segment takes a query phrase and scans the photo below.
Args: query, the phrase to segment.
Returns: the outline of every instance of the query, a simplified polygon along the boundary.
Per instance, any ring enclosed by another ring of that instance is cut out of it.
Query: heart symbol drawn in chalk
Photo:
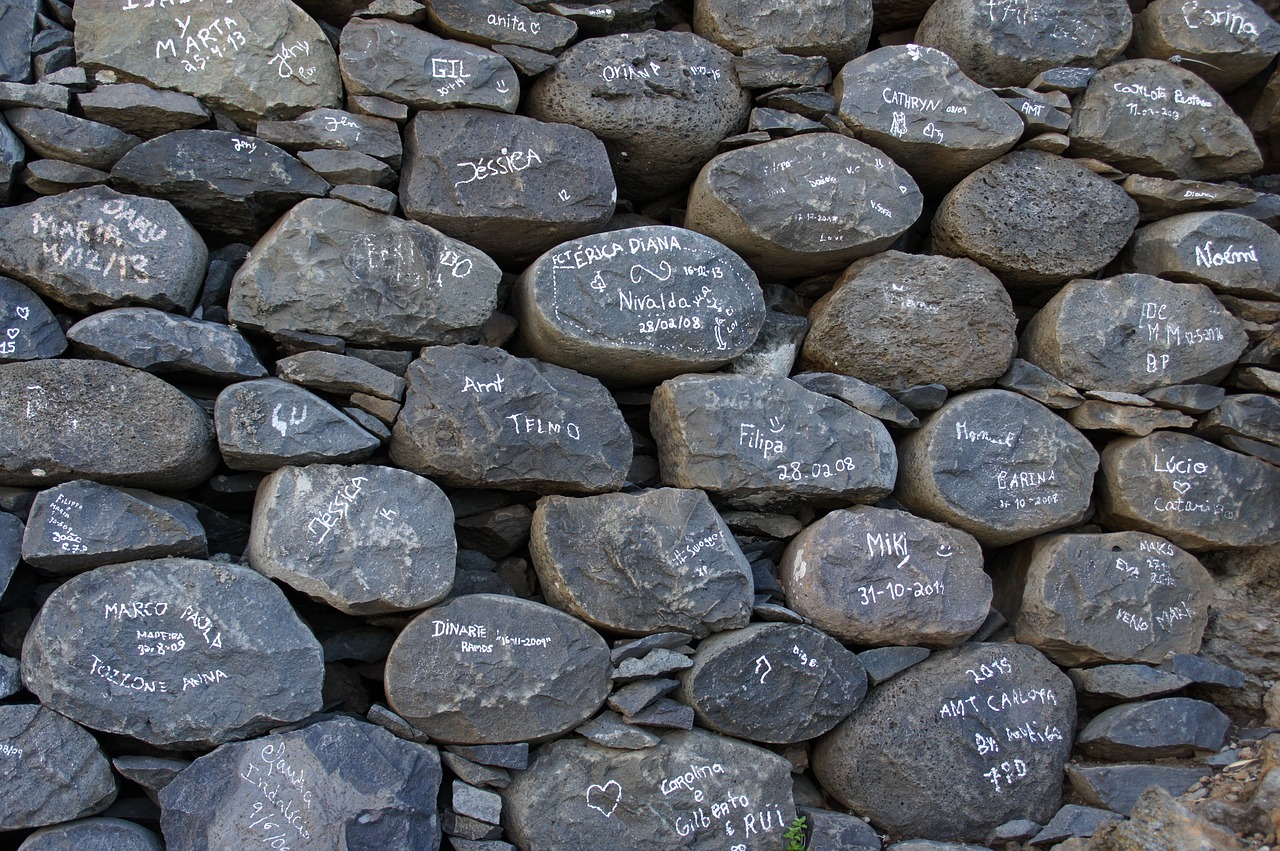
[[[622,797],[623,790],[620,784],[615,780],[611,780],[603,785],[591,785],[586,792],[586,799],[588,806],[600,812],[606,817],[610,817],[616,809]]]
[[[1180,494],[1185,494],[1190,489],[1191,485],[1189,482],[1178,481],[1174,481],[1173,484],[1174,489]]]
[[[16,307],[15,311],[20,318],[24,320],[28,319],[30,315],[30,308],[26,306]]]

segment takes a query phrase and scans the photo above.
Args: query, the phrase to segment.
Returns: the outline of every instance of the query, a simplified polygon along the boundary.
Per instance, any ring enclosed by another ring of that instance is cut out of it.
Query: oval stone
[[[562,611],[526,599],[488,594],[458,596],[421,614],[401,632],[386,658],[385,681],[388,702],[396,712],[435,739],[453,743],[486,744],[543,740],[563,734],[585,722],[599,709],[610,692],[612,669],[607,643],[596,631]]]
[[[95,814],[107,808],[117,797],[117,785],[108,760],[93,735],[75,722],[48,708],[33,704],[0,705],[0,782],[6,793],[0,797],[0,830],[6,831],[52,824]]]
[[[345,466],[317,464],[304,467],[282,467],[262,481],[257,490],[247,553],[252,568],[351,615],[363,615],[424,608],[445,598],[453,584],[457,546],[453,528],[454,514],[448,499],[433,482],[407,471],[376,465]]]
[[[226,382],[258,378],[266,375],[266,371],[250,343],[236,330],[223,323],[186,318],[144,307],[111,309],[93,314],[67,329],[67,338],[76,345],[78,352],[151,372],[185,372]]]
[[[988,615],[992,598],[991,581],[983,569],[983,554],[977,541],[965,532],[897,510],[862,506],[832,512],[805,529],[791,541],[779,565],[779,580],[785,592],[788,606],[840,641],[861,645],[918,645],[949,648],[963,641],[980,627]]]
[[[516,281],[512,304],[520,325],[520,342],[534,357],[600,378],[607,384],[653,383],[685,373],[712,370],[743,354],[754,342],[764,322],[765,306],[756,275],[740,257],[717,241],[693,231],[667,226],[644,226],[595,235],[564,243],[539,257]]]
[[[229,740],[248,737],[280,724],[299,720],[320,709],[324,673],[321,647],[274,583],[252,570],[232,565],[184,559],[163,559],[106,566],[73,577],[52,593],[31,625],[22,648],[23,682],[47,706],[92,729],[124,734],[161,747],[212,747]]]
[[[737,54],[756,48],[771,47],[787,54],[802,56],[822,56],[837,66],[865,52],[872,28],[872,0],[805,0],[784,4],[759,4],[737,0],[695,0],[692,24],[697,34]]]
[[[209,477],[217,465],[213,428],[206,413],[188,397],[160,379],[129,367],[98,361],[48,360],[0,365],[0,484],[44,487],[81,478],[112,484],[178,491],[195,486]]]
[[[899,443],[900,473],[895,497],[911,512],[956,526],[990,547],[1008,544],[1080,522],[1089,514],[1093,477],[1098,465],[1098,454],[1084,436],[1044,406],[1020,394],[1002,390],[980,390],[952,398]]]
[[[1280,234],[1255,218],[1238,213],[1214,211],[1173,216],[1136,230],[1122,261],[1127,269],[1176,281],[1190,281],[1207,285],[1217,292],[1269,300],[1280,300],[1280,276],[1275,272],[1280,266]]]
[[[1267,67],[1280,50],[1280,26],[1263,8],[1249,0],[1238,0],[1217,4],[1194,0],[1154,0],[1134,18],[1134,56],[1192,63],[1191,68],[1220,92],[1229,92],[1239,87]]]
[[[915,181],[881,150],[835,133],[809,133],[726,152],[714,158],[701,170],[690,191],[684,226],[717,239],[738,253],[762,276],[785,279],[820,274],[843,268],[852,260],[886,249],[919,218],[923,202]]]

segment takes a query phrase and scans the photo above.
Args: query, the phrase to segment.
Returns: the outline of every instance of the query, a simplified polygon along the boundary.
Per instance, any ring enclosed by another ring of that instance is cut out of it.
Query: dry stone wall
[[[1243,748],[1280,725],[1280,181],[1280,22],[1251,0],[874,0],[609,0],[593,4],[528,0],[8,0],[0,11],[0,849],[457,849],[992,849],[1161,847],[1161,829],[1223,847],[1275,846],[1280,738]],[[1259,792],[1173,802],[1205,775],[1254,767]]]

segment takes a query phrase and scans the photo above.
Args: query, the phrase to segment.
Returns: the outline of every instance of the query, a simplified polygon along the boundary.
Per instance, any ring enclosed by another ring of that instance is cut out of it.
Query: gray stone
[[[267,477],[258,488],[247,557],[256,570],[347,613],[357,615],[421,609],[442,600],[452,587],[457,547],[453,531],[453,513],[446,497],[434,483],[408,471],[373,465],[312,465],[304,467],[283,467]]]
[[[1059,807],[1065,763],[1071,747],[1075,722],[1075,694],[1068,679],[1036,650],[1021,645],[975,643],[933,655],[871,692],[861,709],[818,742],[812,754],[814,770],[822,788],[885,832],[954,841],[981,841],[996,827],[1018,817],[1043,823]]]
[[[1217,438],[1232,435],[1280,446],[1280,401],[1273,396],[1257,393],[1248,393],[1228,396],[1214,409],[1201,418],[1197,433],[1202,436]]]
[[[1179,384],[1163,387],[1159,387],[1146,391],[1143,395],[1160,406],[1190,414],[1203,414],[1218,406],[1225,397],[1225,390],[1218,386],[1203,384]]]
[[[410,347],[473,341],[494,308],[501,271],[489,258],[477,250],[421,224],[379,214],[341,201],[313,199],[294,206],[253,249],[233,280],[228,307],[229,319],[240,327],[275,334],[296,331],[337,336],[357,345]]]
[[[734,57],[733,66],[742,87],[750,89],[773,89],[777,87],[827,86],[832,80],[831,68],[824,56],[797,56],[792,53],[779,51],[774,45],[769,45],[744,49],[740,56]],[[792,113],[803,115],[800,110],[763,103],[764,108],[779,108]],[[827,108],[818,115],[803,116],[814,120],[833,110]]]
[[[34,0],[20,0],[0,6],[0,80],[22,82],[31,78],[31,49],[36,30],[37,16],[40,4]]]
[[[995,276],[971,260],[888,252],[852,264],[837,281],[833,290],[818,300],[808,314],[812,326],[802,348],[801,367],[850,375],[894,393],[915,385],[940,383],[953,392],[990,385],[1008,369],[1017,346],[1015,317],[1008,294]]]
[[[587,130],[567,124],[552,124],[478,108],[419,112],[405,133],[406,165],[399,192],[405,215],[475,246],[501,260],[523,264],[568,239],[600,231],[613,214],[616,188],[604,145]]]
[[[792,540],[779,565],[779,578],[789,606],[838,639],[858,646],[915,644],[949,648],[965,640],[983,624],[991,604],[991,586],[977,541],[964,532],[896,510],[863,506],[829,513]]]
[[[904,390],[893,393],[894,398],[910,410],[917,414],[926,413],[938,410],[948,398],[948,390],[944,385],[937,383],[929,383],[909,387]]]
[[[218,395],[214,410],[214,420],[219,446],[224,462],[233,469],[271,471],[283,466],[313,463],[343,463],[364,460],[377,448],[380,441],[326,401],[304,389],[277,379],[267,378],[230,385]]]
[[[403,378],[358,358],[318,351],[300,353],[277,360],[276,375],[286,381],[326,392],[347,395],[359,392],[395,401],[403,399],[406,383]]]
[[[111,85],[103,85],[77,95],[77,102],[87,118],[106,124],[143,139],[149,139],[169,132],[200,127],[210,120],[210,112],[197,98],[179,92],[159,90],[136,83],[122,83]]]
[[[1161,670],[1184,676],[1196,684],[1238,689],[1246,683],[1245,673],[1209,659],[1187,653],[1174,653],[1161,664]]]
[[[1259,193],[1241,186],[1230,186],[1198,180],[1172,180],[1135,174],[1126,178],[1122,184],[1126,192],[1138,203],[1141,220],[1148,221],[1208,209],[1245,207],[1259,200]]]
[[[639,750],[657,745],[662,740],[656,735],[627,723],[616,713],[607,710],[574,731],[592,742],[607,747],[625,750]]]
[[[677,671],[688,669],[694,664],[687,655],[667,649],[659,648],[651,651],[643,657],[623,659],[617,666],[611,678],[616,682],[627,682],[632,680],[670,675]],[[625,714],[631,715],[640,710],[636,709]]]
[[[108,173],[87,167],[52,159],[40,159],[29,162],[19,175],[19,182],[28,189],[39,195],[53,195],[72,190],[109,183],[110,177]]]
[[[1138,222],[1137,205],[1122,189],[1071,160],[1040,152],[1017,150],[977,170],[960,182],[942,201],[932,223],[934,246],[939,253],[972,258],[1011,284],[1048,286],[1097,272],[1121,251]]]
[[[1130,764],[1088,765],[1072,764],[1067,767],[1067,777],[1074,791],[1088,803],[1125,815],[1129,814],[1143,792],[1153,786],[1159,786],[1174,795],[1181,795],[1211,771],[1201,768],[1151,764]]]
[[[836,133],[815,133],[721,153],[702,168],[690,191],[684,225],[719,240],[740,255],[762,276],[783,279],[827,273],[844,268],[851,261],[886,249],[919,218],[923,200],[912,178],[880,150]]]
[[[885,151],[927,191],[935,194],[950,188],[963,177],[1011,149],[1023,134],[1024,126],[1019,114],[992,92],[967,77],[952,58],[938,49],[913,44],[881,47],[846,64],[839,72],[833,89],[838,105],[838,116],[857,137]]]
[[[393,169],[399,169],[402,161],[402,148],[398,126],[391,120],[374,116],[358,115],[341,110],[324,108],[310,111],[291,121],[262,121],[257,123],[256,136],[295,155],[305,151],[345,151],[361,153],[384,162]]]
[[[0,365],[0,484],[45,487],[83,477],[108,484],[180,491],[207,480],[217,464],[213,430],[205,412],[188,397],[156,377],[124,366],[96,361],[46,360]]]
[[[819,120],[835,110],[835,101],[832,95],[824,89],[806,86],[794,89],[784,88],[761,94],[756,97],[755,102],[763,106],[789,111],[814,120]]]
[[[0,363],[15,361],[54,358],[66,350],[67,342],[61,327],[52,313],[40,298],[25,286],[8,278],[0,277],[0,336]]]
[[[812,851],[880,851],[881,843],[879,833],[859,817],[850,814],[804,806],[797,806],[798,814],[805,817],[808,834],[806,848]]]
[[[564,52],[556,66],[535,81],[528,100],[529,114],[539,120],[577,125],[593,132],[606,146],[621,197],[640,201],[680,189],[715,152],[720,141],[745,128],[750,103],[733,70],[731,53],[692,33],[654,30],[580,41]]]
[[[1055,93],[1059,99],[1026,88],[1010,87],[1001,90],[1001,99],[1019,115],[1026,128],[1026,132],[1032,134],[1065,134],[1069,128],[1070,120],[1070,103],[1062,93]]]
[[[108,170],[126,153],[142,141],[138,138],[108,125],[49,109],[18,108],[7,110],[4,114],[9,126],[22,140],[31,151],[45,158],[57,159],[100,170]]]
[[[1177,801],[1169,791],[1162,787],[1149,788],[1141,795],[1131,811],[1129,820],[1109,823],[1100,827],[1091,844],[1107,851],[1117,851],[1128,848],[1165,848],[1183,851],[1205,848],[1238,851],[1246,847],[1232,830],[1224,828],[1204,818]]]
[[[1070,134],[1072,155],[1095,157],[1121,170],[1160,177],[1205,180],[1217,180],[1245,175],[1259,170],[1263,162],[1248,128],[1215,91],[1193,72],[1156,59],[1138,59],[1119,62],[1097,73],[1074,108]]]
[[[514,505],[457,519],[456,528],[460,547],[477,550],[494,559],[500,559],[522,547],[528,542],[531,520],[531,511],[523,505]]]
[[[70,109],[70,91],[64,86],[42,82],[28,84],[13,82],[0,82],[0,109],[28,107],[32,108],[49,109],[65,112]]]
[[[123,190],[170,201],[195,225],[231,241],[254,243],[285,211],[304,199],[322,196],[330,189],[328,183],[293,157],[274,145],[225,130],[178,130],[140,144],[120,160],[112,170],[112,183]]]
[[[668,729],[689,730],[694,728],[695,714],[692,707],[667,698],[660,698],[649,706],[626,718],[626,722],[630,724]]]
[[[1085,391],[1085,398],[1092,401],[1101,401],[1117,405],[1142,408],[1152,408],[1155,404],[1144,396],[1123,391],[1091,389]]]
[[[1078,523],[1088,515],[1094,474],[1098,465],[1098,454],[1081,434],[1043,406],[1023,396],[1003,390],[979,390],[952,399],[924,422],[923,427],[899,441],[899,476],[895,496],[908,510],[928,518],[946,522],[968,532],[986,546],[1004,545]]]
[[[81,480],[66,483],[38,494],[27,521],[22,547],[23,561],[48,573],[68,575],[111,563],[175,556],[202,558],[208,554],[206,534],[193,507],[181,501],[136,489],[117,489],[94,482]]]
[[[491,48],[497,44],[513,45],[549,53],[557,53],[576,37],[579,28],[573,21],[558,14],[547,14],[527,8],[514,0],[433,0],[427,6],[428,16],[434,28],[447,37]]]
[[[1059,843],[1071,837],[1090,837],[1101,825],[1111,821],[1122,820],[1122,816],[1109,810],[1072,804],[1066,804],[1058,811],[1043,829],[1030,840],[1031,845],[1046,845]]]
[[[754,343],[739,357],[725,366],[720,371],[737,374],[784,377],[791,373],[802,342],[809,329],[809,321],[804,318],[772,309],[766,309],[764,321]]]
[[[26,158],[25,147],[4,121],[0,117],[0,202],[8,203],[19,169]],[[0,14],[4,13],[0,8]]]
[[[559,736],[581,725],[601,707],[610,691],[608,648],[599,634],[571,616],[533,601],[489,594],[459,596],[422,613],[401,632],[387,658],[385,680],[388,702],[399,714],[437,740],[467,744],[485,744],[535,741]]]
[[[72,577],[49,597],[30,628],[23,647],[23,679],[42,703],[96,730],[125,734],[162,747],[212,747],[229,740],[255,735],[277,724],[298,720],[319,709],[323,666],[320,647],[275,584],[248,568],[184,559],[163,559],[106,566]]]
[[[1136,231],[1123,259],[1125,269],[1178,281],[1190,281],[1208,285],[1216,291],[1256,298],[1280,299],[1280,278],[1273,273],[1280,261],[1280,234],[1257,220],[1239,213],[1218,211],[1190,213],[1171,217],[1141,228]]]
[[[442,763],[463,781],[475,786],[493,788],[504,788],[510,783],[511,777],[510,773],[502,768],[481,765],[449,751],[442,751],[441,755]]]
[[[301,729],[269,735],[252,741],[227,744],[200,758],[161,791],[161,827],[169,848],[217,849],[250,847],[283,834],[298,848],[331,842],[338,837],[350,847],[378,847],[422,851],[434,851],[440,846],[436,797],[443,776],[436,748],[404,741],[379,727],[345,717],[331,717]],[[274,817],[274,821],[255,822],[258,817]]]
[[[539,76],[554,67],[559,60],[556,56],[532,49],[509,44],[496,44],[491,48],[494,52],[508,60],[519,73],[531,78]]]
[[[1280,495],[1280,469],[1256,458],[1231,451],[1194,436],[1160,430],[1145,438],[1121,438],[1111,441],[1103,451],[1097,486],[1098,520],[1111,527],[1136,529],[1162,536],[1178,546],[1193,551],[1209,549],[1262,546],[1280,542],[1280,519],[1272,509]]]
[[[1152,407],[1137,407],[1130,405],[1110,403],[1091,399],[1065,413],[1065,418],[1074,427],[1082,431],[1095,430],[1104,430],[1137,437],[1146,436],[1156,429],[1179,428],[1191,428],[1196,420],[1175,411]]]
[[[1081,698],[1108,699],[1113,702],[1145,699],[1166,696],[1188,686],[1191,681],[1185,677],[1140,664],[1111,664],[1088,668],[1080,668],[1067,671]]]
[[[677,698],[693,708],[699,725],[724,734],[757,742],[790,743],[803,741],[826,733],[856,709],[867,691],[866,675],[857,657],[829,635],[811,627],[786,624],[753,624],[741,629],[717,633],[700,642],[691,670],[682,675]]]
[[[1100,713],[1081,730],[1077,740],[1077,747],[1084,755],[1112,760],[1148,760],[1171,757],[1188,757],[1195,754],[1216,751],[1222,746],[1229,723],[1228,717],[1207,701],[1175,697],[1120,705]]]
[[[681,848],[702,851],[727,847],[726,839],[744,842],[755,848],[776,848],[781,846],[783,831],[795,815],[789,762],[763,748],[700,730],[662,734],[660,745],[637,751],[619,751],[575,739],[563,739],[540,747],[529,770],[521,773],[503,793],[506,835],[522,848],[554,848],[560,851],[596,851],[601,848]]]
[[[19,847],[19,851],[64,851],[69,848],[81,851],[164,851],[163,843],[155,833],[136,823],[115,818],[91,818],[40,829],[32,833]]]
[[[0,655],[0,700],[6,699],[20,692],[23,688],[21,680],[19,660],[8,656]],[[0,587],[0,594],[3,594],[3,587]],[[0,518],[0,526],[5,522]]]
[[[391,191],[373,186],[348,184],[336,186],[331,190],[329,195],[331,199],[346,201],[381,214],[391,215],[396,212],[398,205],[397,196]]]
[[[694,5],[693,28],[697,34],[734,53],[741,54],[756,48],[772,47],[786,53],[802,56],[822,56],[836,67],[866,52],[872,26],[872,0],[854,0],[833,5],[819,0],[808,0],[776,6],[762,6],[737,0],[698,0]]]
[[[189,94],[248,128],[261,119],[288,119],[310,108],[337,105],[341,91],[337,62],[333,48],[316,22],[294,4],[280,0],[239,0],[217,12],[203,8],[193,19],[177,18],[166,8],[131,2],[122,5],[114,0],[85,0],[74,7],[77,58],[86,71],[116,71],[122,79]]]
[[[679,680],[660,678],[648,678],[624,684],[607,699],[608,706],[625,716],[634,715],[668,694],[680,685]]]
[[[1220,92],[1231,92],[1266,68],[1280,50],[1280,25],[1255,3],[1243,0],[1219,8],[1203,7],[1198,3],[1190,6],[1176,0],[1156,0],[1135,16],[1132,56],[1192,63],[1192,69]]]
[[[153,308],[138,307],[114,309],[95,314],[73,325],[67,332],[67,337],[82,354],[155,373],[186,373],[228,382],[260,378],[267,374],[254,349],[238,331],[223,324],[176,316]]]
[[[786,514],[749,511],[723,511],[722,516],[726,523],[735,533],[785,539],[792,537],[803,529],[803,524],[793,516]]]
[[[1036,75],[1059,66],[1105,67],[1128,45],[1134,23],[1126,0],[1085,0],[1069,7],[1034,8],[1017,0],[1000,0],[985,7],[957,0],[939,0],[929,7],[914,36],[920,44],[940,49],[950,55],[971,78],[985,86],[1026,86]]]
[[[520,329],[519,344],[539,359],[598,377],[607,384],[654,383],[677,375],[712,370],[743,354],[756,339],[766,311],[756,275],[742,259],[717,241],[692,231],[665,226],[642,226],[590,236],[564,243],[539,258],[517,279],[512,297]]]
[[[102,812],[116,799],[117,787],[107,758],[92,735],[79,725],[54,711],[39,705],[17,704],[0,706],[0,752],[6,757],[0,764],[0,774],[6,793],[0,800],[0,828],[7,831],[53,824]]]
[[[685,650],[681,652],[692,652],[687,649],[688,644],[692,639],[692,635],[681,632],[663,632],[650,634],[633,640],[619,640],[611,651],[611,660],[616,664],[630,658],[639,658],[647,654],[654,649]]]
[[[879,685],[929,657],[932,651],[928,648],[913,646],[887,646],[863,651],[857,654],[867,673],[868,679],[872,686]]]
[[[342,30],[339,58],[343,82],[348,95],[375,95],[419,109],[475,106],[514,113],[520,97],[520,85],[514,70],[505,58],[481,47],[438,37],[408,24],[384,19],[353,18]]]
[[[94,186],[4,209],[0,214],[0,270],[22,281],[42,295],[83,313],[102,308],[142,305],[188,313],[196,301],[209,258],[203,240],[170,202],[122,194],[104,186]]]
[[[633,494],[612,494],[580,498],[549,496],[541,498],[534,513],[530,545],[532,560],[548,602],[595,625],[627,636],[675,630],[701,637],[714,631],[744,627],[750,615],[753,584],[750,565],[704,492],[666,488]]]
[[[395,186],[398,176],[393,169],[381,161],[362,153],[351,151],[311,150],[298,153],[298,160],[332,185],[368,185],[388,189]]]
[[[455,780],[452,786],[451,808],[457,814],[495,825],[500,823],[502,808],[502,799],[497,793],[486,791]]]
[[[1017,392],[1054,409],[1069,409],[1082,404],[1083,398],[1075,389],[1046,372],[1034,364],[1020,358],[1015,358],[1006,373],[996,380],[999,387]]]
[[[998,840],[1026,841],[1041,831],[1041,825],[1029,819],[1015,819],[997,827],[994,833],[994,838]]]
[[[528,767],[529,745],[526,741],[507,744],[489,744],[471,745],[451,744],[447,746],[448,750],[478,764],[522,771]]]
[[[120,756],[112,759],[112,765],[121,776],[138,784],[151,796],[166,786],[183,770],[191,764],[191,760],[172,757],[142,756]]]

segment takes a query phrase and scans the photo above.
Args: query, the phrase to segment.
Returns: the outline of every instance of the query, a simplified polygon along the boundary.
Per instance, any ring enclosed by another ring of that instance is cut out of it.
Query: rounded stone
[[[6,793],[0,797],[0,831],[37,827],[92,815],[104,810],[116,799],[117,787],[110,763],[92,734],[78,724],[55,711],[36,704],[0,705],[0,781]]]
[[[821,787],[882,831],[944,841],[984,841],[997,826],[1024,817],[1043,824],[1060,808],[1063,771],[1072,744],[1076,715],[1074,688],[1066,675],[1033,648],[1021,645],[976,643],[935,654],[873,690],[858,711],[818,742],[811,759]]]
[[[282,467],[264,479],[257,489],[247,555],[252,568],[351,615],[363,615],[425,608],[446,597],[453,584],[457,546],[453,528],[454,512],[443,492],[429,480],[405,470],[375,465],[346,466],[317,464],[304,467]]]
[[[1082,521],[1089,513],[1093,479],[1098,466],[1098,454],[1086,438],[1044,406],[1020,394],[1002,390],[980,390],[954,397],[899,443],[900,473],[895,497],[912,513],[957,526],[988,546],[1005,545]]]
[[[490,594],[474,594],[454,598],[419,615],[400,634],[387,656],[385,680],[388,703],[396,712],[435,739],[452,743],[477,744],[534,741],[560,736],[588,720],[604,702],[610,691],[612,668],[607,644],[598,633],[569,614],[529,600]]]
[[[820,274],[843,268],[852,260],[886,249],[919,218],[923,201],[913,179],[881,150],[835,133],[809,133],[722,153],[704,166],[690,190],[684,226],[717,239],[739,254],[761,276],[784,279]]]
[[[849,375],[895,393],[924,384],[943,384],[951,393],[991,385],[1008,370],[1017,348],[1016,319],[1008,293],[995,275],[970,259],[888,252],[852,264],[838,279],[834,288],[815,303],[808,315],[810,326],[799,357],[800,368]]]
[[[1192,70],[1220,92],[1226,93],[1238,88],[1268,66],[1280,50],[1280,25],[1270,17],[1264,9],[1249,0],[1236,0],[1215,4],[1197,0],[1154,0],[1134,18],[1133,56],[1138,57],[1187,62]]]
[[[951,647],[965,640],[981,626],[989,613],[992,596],[991,580],[983,570],[983,554],[977,541],[965,532],[897,510],[862,506],[832,512],[808,527],[791,541],[779,564],[779,580],[785,592],[788,606],[840,641],[862,646],[914,645]]]
[[[771,47],[784,53],[801,56],[822,56],[837,66],[865,52],[872,28],[872,0],[805,0],[784,4],[762,4],[741,0],[695,0],[692,25],[697,34],[737,54],[754,48]]]
[[[1046,286],[1095,273],[1118,255],[1138,224],[1138,205],[1119,186],[1060,156],[1034,151],[1018,151],[1005,156],[971,173],[943,198],[932,222],[933,247],[942,254],[972,258],[1011,284]]]
[[[1209,285],[1214,291],[1251,298],[1280,301],[1280,277],[1275,271],[1280,265],[1280,234],[1257,219],[1239,213],[1216,211],[1173,216],[1137,229],[1122,260],[1126,269],[1176,281],[1188,281]]]
[[[33,832],[19,847],[18,851],[111,851],[164,851],[164,845],[155,833],[134,822],[113,818],[89,818],[48,827]]]

